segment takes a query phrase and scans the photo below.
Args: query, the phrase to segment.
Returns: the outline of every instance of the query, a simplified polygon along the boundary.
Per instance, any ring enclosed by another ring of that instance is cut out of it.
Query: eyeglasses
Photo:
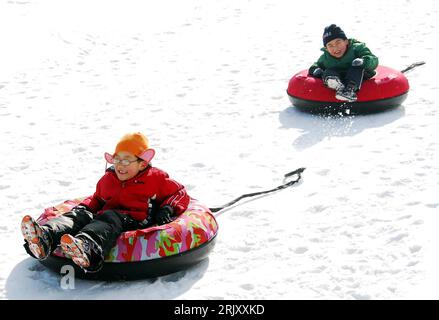
[[[141,159],[132,160],[124,159],[113,158],[112,161],[112,163],[116,165],[116,164],[120,164],[124,166],[127,166],[134,162],[137,162],[141,160]]]

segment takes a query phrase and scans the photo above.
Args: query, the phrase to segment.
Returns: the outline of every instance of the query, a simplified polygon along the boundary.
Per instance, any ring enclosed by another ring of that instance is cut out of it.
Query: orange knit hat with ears
[[[107,153],[105,156],[108,162],[108,156],[113,157],[118,153],[122,151],[129,152],[134,155],[143,160],[150,162],[155,154],[155,150],[150,148],[149,147],[149,142],[146,136],[139,132],[130,133],[123,136],[118,143],[112,156]]]

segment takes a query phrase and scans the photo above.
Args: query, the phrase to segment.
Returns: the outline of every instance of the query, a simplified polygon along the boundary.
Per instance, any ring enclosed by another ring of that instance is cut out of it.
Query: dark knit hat
[[[335,39],[339,38],[345,40],[347,40],[347,38],[344,32],[341,28],[334,24],[330,24],[332,25],[328,26],[324,29],[323,38],[323,43],[326,48],[327,43]]]

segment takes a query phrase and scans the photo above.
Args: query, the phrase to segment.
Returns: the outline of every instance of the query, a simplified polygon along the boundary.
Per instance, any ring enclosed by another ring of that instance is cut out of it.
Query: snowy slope
[[[3,44],[0,53],[0,144],[3,154],[0,188],[0,297],[4,299],[379,299],[438,298],[435,284],[438,280],[436,251],[439,200],[436,194],[439,175],[437,77],[438,27],[439,9],[436,1],[336,1],[308,1],[299,5],[292,1],[199,0],[146,2],[142,1],[40,1],[4,1],[0,3],[0,36]],[[211,206],[221,205],[241,194],[270,188],[282,184],[283,174],[299,167],[307,167],[302,184],[278,193],[243,203],[217,215],[220,228],[217,245],[207,261],[189,270],[157,279],[120,283],[76,281],[74,290],[62,290],[59,279],[25,254],[18,225],[23,214],[39,215],[44,208],[70,198],[90,194],[104,169],[103,152],[112,150],[117,139],[128,131],[142,131],[148,136],[157,153],[154,165],[169,172],[172,177],[186,185],[190,195]],[[404,105],[393,111],[368,116],[323,118],[297,112],[290,104],[285,92],[289,78],[318,58],[323,28],[330,23],[338,23],[349,36],[366,42],[384,65],[400,69],[415,61],[425,60],[427,64],[406,74],[412,88]]]

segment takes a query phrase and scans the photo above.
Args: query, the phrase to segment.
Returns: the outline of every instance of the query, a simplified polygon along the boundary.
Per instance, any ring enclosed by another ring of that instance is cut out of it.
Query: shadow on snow
[[[6,282],[5,290],[7,299],[39,299],[43,300],[62,299],[172,299],[178,298],[182,294],[189,291],[192,286],[203,277],[208,268],[209,262],[209,258],[186,270],[160,277],[134,281],[95,281],[74,279],[74,289],[63,289],[62,284],[62,275],[50,271],[33,258],[28,258],[17,264],[10,274]]]
[[[302,150],[314,146],[326,138],[352,136],[356,135],[368,129],[381,127],[389,124],[401,118],[405,115],[405,109],[401,106],[395,109],[390,110],[374,114],[362,115],[335,115],[329,116],[308,114],[300,111],[291,106],[279,113],[279,120],[282,128],[290,129],[291,128],[300,130],[300,136],[293,142],[293,146],[298,150]]]

